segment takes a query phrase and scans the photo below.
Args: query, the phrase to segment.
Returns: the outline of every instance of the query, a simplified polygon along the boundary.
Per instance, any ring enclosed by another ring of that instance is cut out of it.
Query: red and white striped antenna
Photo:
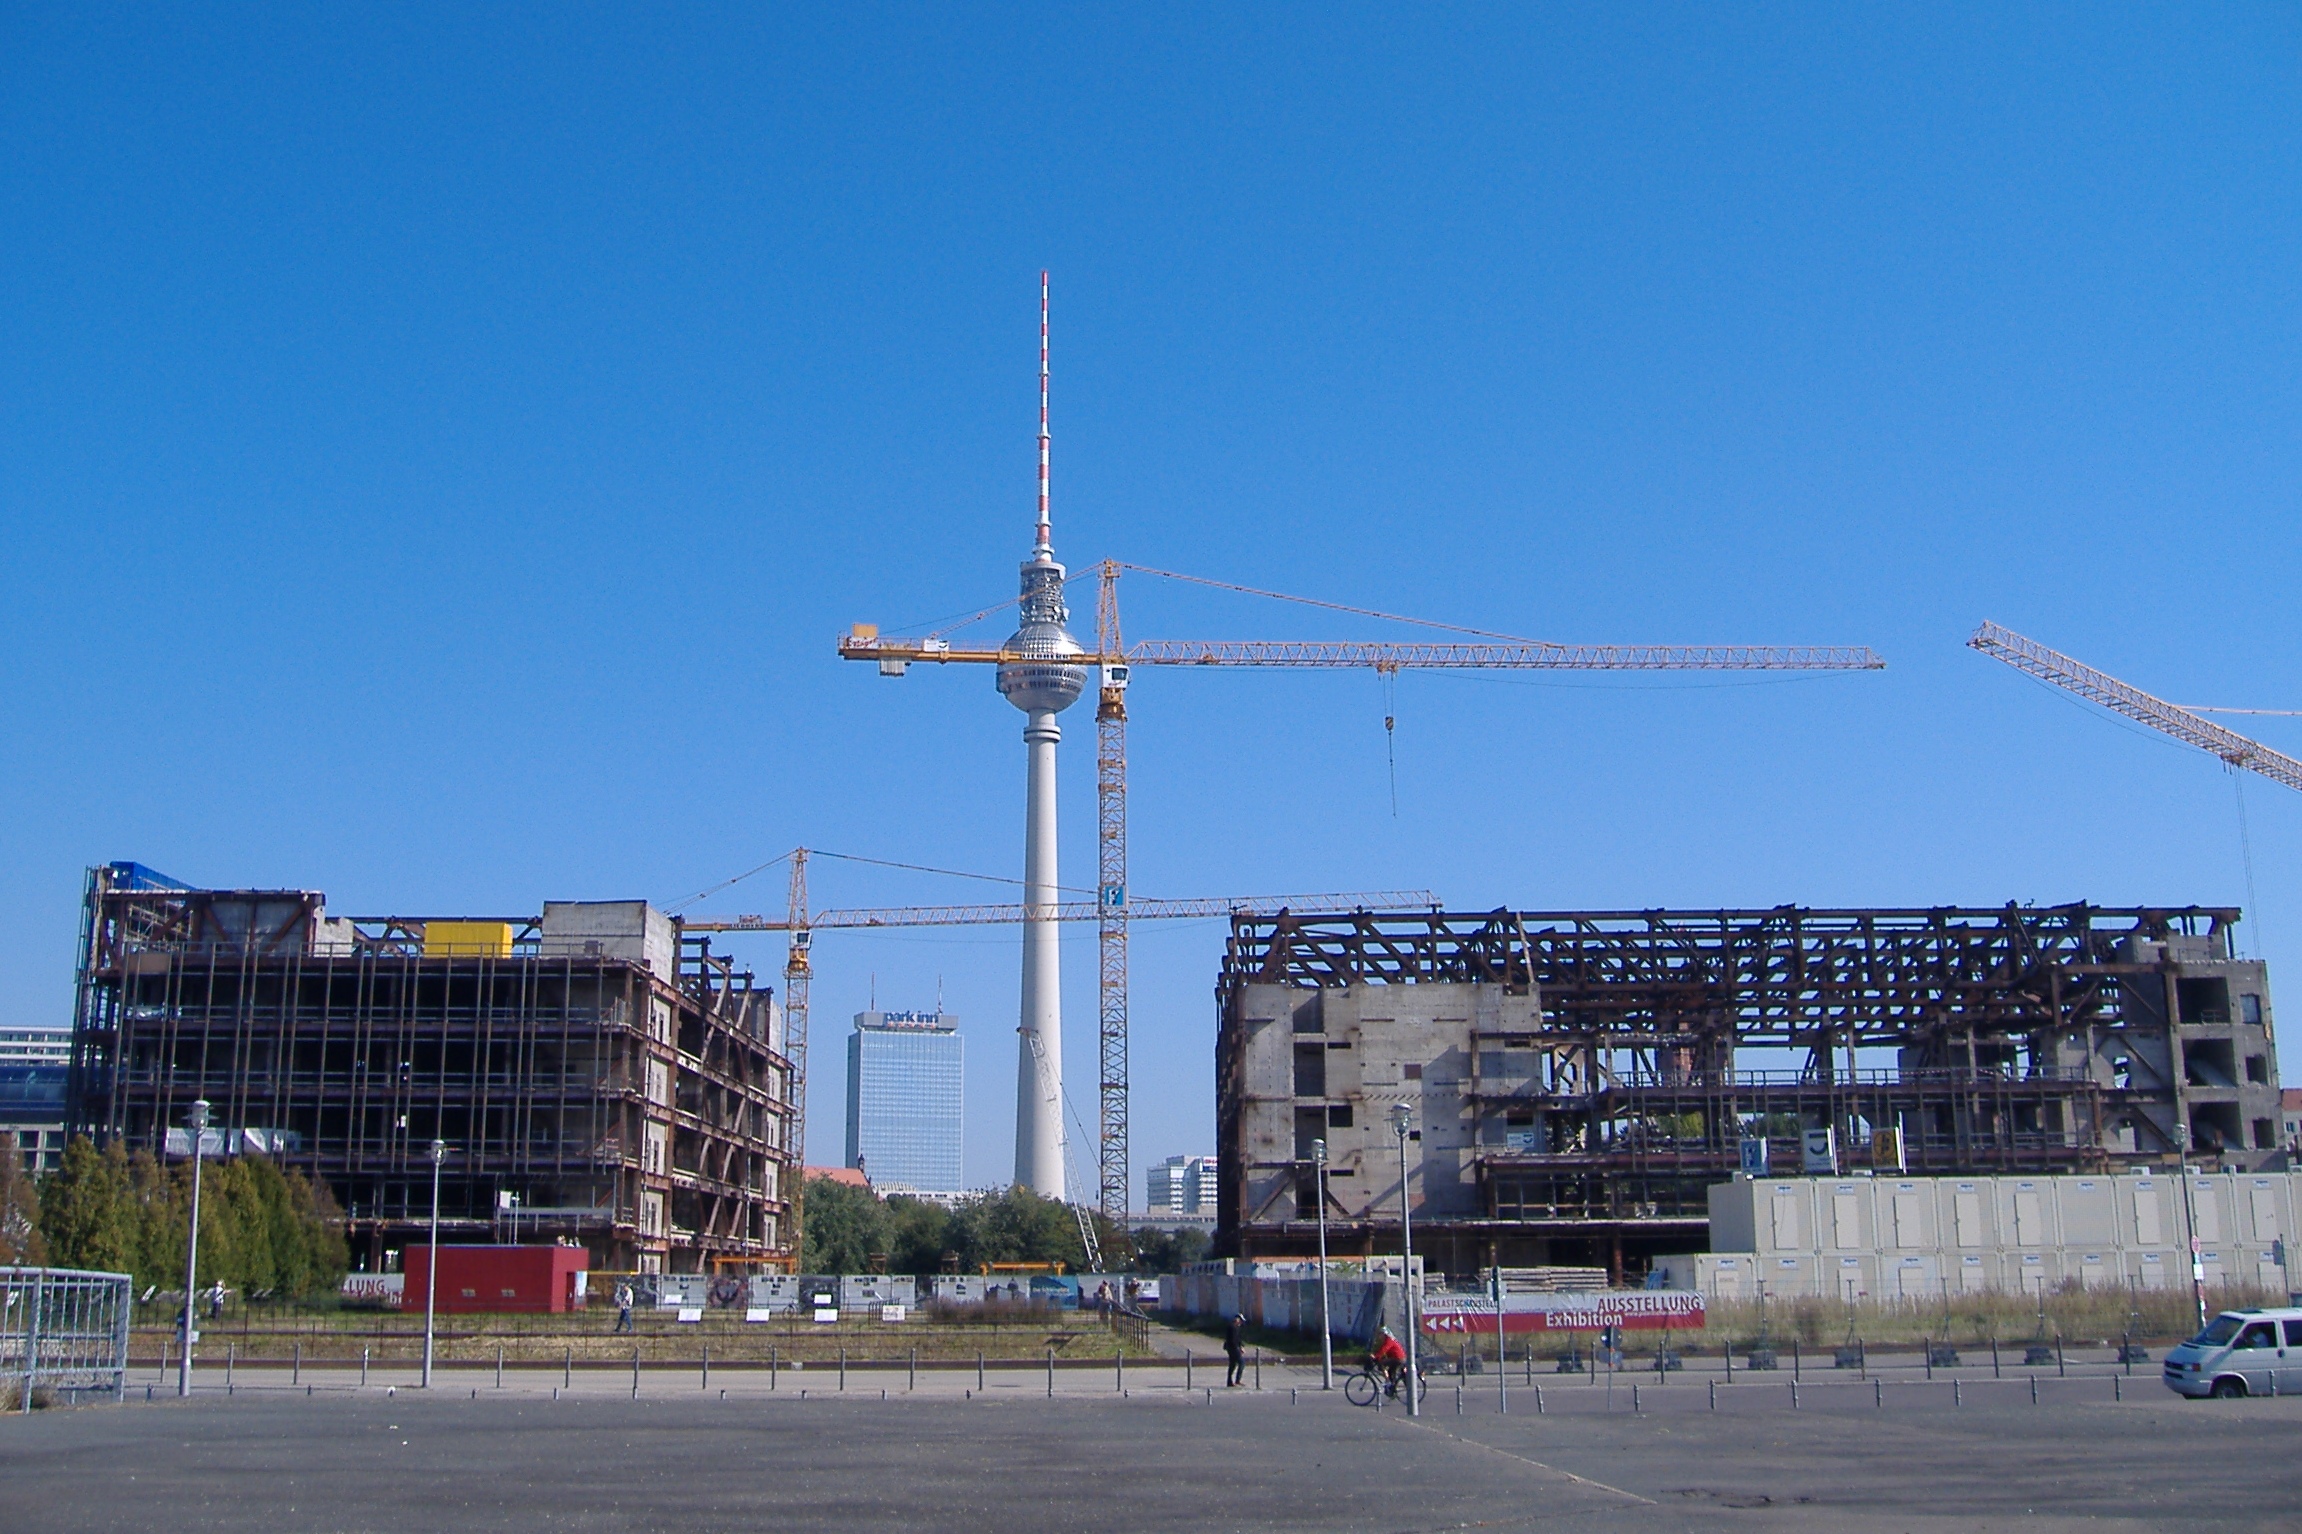
[[[1040,401],[1037,519],[1035,553],[1046,554],[1051,550],[1050,525],[1049,476],[1050,444],[1048,406],[1049,374],[1048,329],[1048,273],[1043,269],[1041,298]]]

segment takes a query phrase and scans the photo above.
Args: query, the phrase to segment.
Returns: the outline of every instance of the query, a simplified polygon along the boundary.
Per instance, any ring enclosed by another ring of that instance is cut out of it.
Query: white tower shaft
[[[1056,748],[1061,735],[1053,710],[1032,712],[1024,732],[1028,755],[1025,892],[1017,1099],[1015,1182],[1047,1197],[1064,1196],[1060,974]]]
[[[1065,627],[1064,567],[1053,558],[1049,517],[1049,473],[1047,278],[1043,271],[1037,513],[1032,553],[1020,569],[1019,629],[1004,647],[997,683],[1002,694],[1026,715],[1027,811],[1025,834],[1025,913],[1020,998],[1015,1183],[1047,1197],[1062,1199],[1066,1193],[1062,1075],[1056,750],[1061,736],[1055,715],[1077,701],[1085,687],[1084,650]]]

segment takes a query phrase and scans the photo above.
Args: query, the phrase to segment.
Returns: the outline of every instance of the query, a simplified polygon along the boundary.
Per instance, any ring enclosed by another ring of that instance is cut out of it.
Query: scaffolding
[[[428,1223],[432,1141],[446,1144],[439,1221],[448,1232],[580,1241],[603,1267],[698,1271],[731,1262],[787,1266],[797,1237],[787,1201],[798,1180],[790,1156],[800,1085],[784,1052],[773,994],[698,937],[638,902],[550,905],[543,916],[500,920],[330,917],[319,892],[186,890],[129,864],[89,872],[68,1094],[73,1130],[160,1154],[189,1154],[182,1125],[195,1098],[211,1103],[210,1153],[260,1152],[326,1182],[349,1215],[357,1259],[373,1266]]]

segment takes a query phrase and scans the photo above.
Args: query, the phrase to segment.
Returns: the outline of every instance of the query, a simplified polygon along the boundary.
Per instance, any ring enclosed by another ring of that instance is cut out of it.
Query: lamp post
[[[2188,1157],[2189,1127],[2186,1121],[2178,1120],[2175,1129],[2180,1162],[2180,1176],[2186,1237],[2197,1325],[2202,1331],[2206,1320],[2205,1284],[2202,1249],[2197,1231]]]
[[[1397,1140],[1401,1170],[1402,1256],[1402,1285],[1405,1298],[1406,1326],[1406,1384],[1409,1416],[1419,1416],[1418,1319],[1412,1268],[1411,1210],[1408,1177],[1407,1144],[1412,1111],[1404,1102],[1392,1105],[1390,1116]]]
[[[1325,1207],[1325,1179],[1328,1151],[1326,1139],[1320,1137],[1312,1142],[1317,1210],[1320,1298],[1320,1316],[1322,1351],[1322,1390],[1333,1390],[1332,1336],[1330,1319]]]
[[[435,1138],[431,1143],[432,1178],[427,1269],[426,1304],[422,1376],[422,1388],[430,1389],[433,1374],[440,1180],[446,1148],[442,1140]]]
[[[197,1246],[201,1192],[201,1142],[209,1119],[210,1105],[204,1098],[193,1101],[187,1119],[192,1160],[192,1178],[186,1260],[186,1271],[178,1393],[180,1397],[189,1397],[195,1322]]]

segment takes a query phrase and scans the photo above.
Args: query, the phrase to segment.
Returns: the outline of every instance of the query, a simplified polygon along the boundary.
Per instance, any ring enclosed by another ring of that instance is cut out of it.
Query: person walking
[[[1244,1314],[1234,1314],[1227,1323],[1223,1346],[1228,1361],[1226,1388],[1240,1387],[1244,1382]]]
[[[614,1297],[618,1312],[618,1318],[615,1328],[616,1333],[627,1333],[632,1331],[632,1310],[634,1299],[632,1288],[628,1283],[620,1283],[617,1288]]]

